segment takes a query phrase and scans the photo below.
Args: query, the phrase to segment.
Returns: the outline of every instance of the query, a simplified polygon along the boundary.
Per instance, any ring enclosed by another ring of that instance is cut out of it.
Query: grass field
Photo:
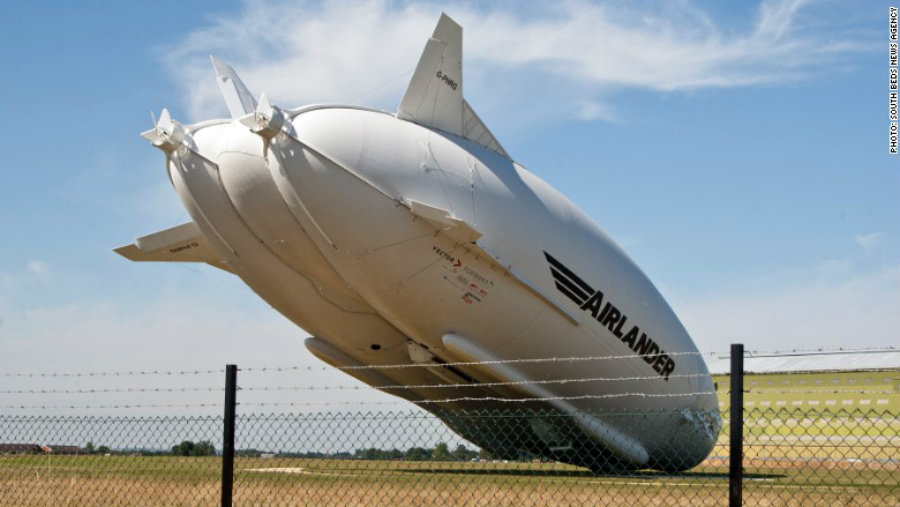
[[[237,458],[234,495],[236,505],[339,505],[358,506],[381,505],[435,505],[548,506],[552,505],[669,506],[721,506],[727,502],[727,451],[724,439],[705,463],[687,473],[675,475],[648,472],[617,476],[595,476],[583,469],[558,463],[438,462],[382,461],[283,458]],[[167,505],[194,506],[218,504],[219,496],[220,462],[219,458],[96,456],[0,456],[0,505],[75,505],[146,506]],[[821,505],[825,506],[900,505],[900,471],[897,460],[900,450],[898,441],[839,446],[826,442],[805,442],[792,436],[790,441],[750,443],[746,449],[745,505]]]
[[[745,396],[745,409],[766,408],[803,411],[812,409],[821,411],[900,412],[900,370],[887,371],[854,371],[766,374],[746,374],[744,378]],[[712,375],[717,387],[720,409],[727,410],[729,405],[729,375]]]

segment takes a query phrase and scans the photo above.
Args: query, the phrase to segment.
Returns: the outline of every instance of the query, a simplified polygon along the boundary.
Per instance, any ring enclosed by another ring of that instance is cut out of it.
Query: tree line
[[[432,448],[428,448],[417,446],[404,450],[398,449],[360,448],[353,451],[319,452],[282,452],[276,453],[280,457],[327,459],[389,460],[424,461],[470,461],[474,459],[492,459],[491,455],[483,450],[471,450],[460,444],[451,450],[446,443],[440,442]],[[257,457],[271,453],[255,449],[240,449],[235,452],[236,456]]]
[[[170,451],[163,449],[112,449],[105,445],[95,446],[94,442],[87,442],[82,449],[83,454],[92,455],[103,455],[107,454],[124,455],[138,454],[148,456],[162,456],[166,455],[175,456],[213,456],[217,454],[216,449],[212,442],[207,440],[196,442],[190,440],[186,440],[172,447]]]
[[[319,452],[280,452],[276,453],[255,449],[239,449],[235,451],[235,456],[250,457],[258,457],[271,454],[283,457],[333,459],[383,460],[430,461],[470,461],[476,459],[488,460],[493,458],[487,451],[468,449],[462,443],[451,450],[447,443],[440,442],[432,448],[416,446],[404,450],[398,449],[360,448],[353,451]],[[217,456],[217,450],[211,441],[205,440],[197,442],[185,440],[168,450],[160,449],[153,450],[143,449],[139,450],[111,449],[106,445],[95,446],[93,442],[89,442],[83,447],[84,454],[129,454],[183,456]]]

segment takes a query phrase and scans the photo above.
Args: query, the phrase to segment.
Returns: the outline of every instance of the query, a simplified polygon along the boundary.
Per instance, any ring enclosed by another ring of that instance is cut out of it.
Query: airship
[[[722,424],[712,382],[702,355],[671,308],[645,274],[595,222],[556,189],[513,160],[463,96],[462,27],[443,13],[422,53],[395,113],[351,105],[313,105],[283,110],[261,93],[258,101],[230,66],[212,57],[217,79],[231,117],[185,125],[164,110],[153,128],[141,135],[164,152],[167,175],[192,221],[145,236],[114,250],[131,261],[203,262],[234,274],[281,314],[311,335],[304,345],[316,357],[362,381],[429,410],[460,435],[499,458],[515,458],[521,451],[602,472],[639,469],[688,470],[710,453]],[[488,414],[506,410],[507,424],[469,414]]]

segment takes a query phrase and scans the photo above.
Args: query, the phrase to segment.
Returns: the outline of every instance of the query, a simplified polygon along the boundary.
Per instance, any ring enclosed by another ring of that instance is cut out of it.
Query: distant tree
[[[485,449],[480,449],[478,453],[478,457],[479,459],[489,461],[494,459],[494,457],[490,452]]]
[[[368,448],[355,450],[353,457],[355,459],[380,460],[392,460],[404,458],[404,453],[397,449],[386,450],[375,448]]]
[[[110,453],[111,449],[107,446],[105,445],[100,445],[96,450],[97,453],[101,454],[105,454]]]
[[[177,445],[172,447],[172,454],[179,456],[188,456],[192,455],[195,445],[193,441],[186,440]]]
[[[93,454],[95,451],[93,442],[88,441],[84,447],[84,453],[87,454]]]
[[[412,447],[407,450],[404,454],[404,459],[411,461],[419,461],[428,460],[432,458],[432,453],[430,450],[420,447]]]
[[[452,453],[452,459],[456,461],[468,461],[474,458],[478,457],[478,452],[469,450],[463,445],[461,444],[456,447]]]
[[[377,449],[373,448],[369,448],[365,449],[356,449],[353,454],[353,459],[374,459],[374,455]]]
[[[451,455],[447,444],[440,441],[435,447],[432,456],[435,461],[446,461],[450,459]]]
[[[214,445],[210,441],[206,440],[195,443],[191,453],[192,456],[214,456],[216,452]]]
[[[196,442],[186,440],[177,445],[172,447],[172,454],[179,456],[212,456],[216,454],[216,450],[213,444],[207,440]]]

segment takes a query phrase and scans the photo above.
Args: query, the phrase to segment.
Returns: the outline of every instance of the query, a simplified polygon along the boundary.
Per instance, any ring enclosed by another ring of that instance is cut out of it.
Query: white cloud
[[[730,343],[743,342],[748,349],[775,350],[819,348],[895,346],[900,330],[900,283],[900,269],[892,267],[869,273],[828,273],[818,268],[803,274],[795,273],[786,280],[769,280],[749,288],[724,290],[693,301],[677,301],[675,306],[686,327],[703,351],[726,351]]]
[[[818,263],[815,267],[815,271],[823,275],[838,275],[846,273],[851,273],[853,268],[853,264],[850,260],[844,259],[831,259]]]
[[[762,3],[754,20],[742,30],[726,29],[689,1],[668,3],[652,8],[628,3],[570,1],[540,4],[541,17],[526,18],[508,5],[479,10],[469,3],[449,9],[449,14],[464,26],[467,80],[501,72],[503,79],[474,91],[484,103],[494,103],[511,94],[521,94],[540,108],[540,101],[558,104],[561,114],[606,121],[614,118],[596,99],[623,87],[662,91],[678,91],[709,87],[732,87],[791,81],[823,70],[821,64],[860,49],[858,44],[828,33],[822,26],[810,31],[799,21],[807,0],[770,0]],[[207,55],[213,53],[231,61],[255,94],[264,90],[286,107],[318,102],[346,102],[366,93],[366,104],[393,109],[439,13],[439,3],[403,4],[381,0],[270,3],[248,2],[238,14],[220,17],[165,49],[164,58],[177,83],[184,85],[190,116],[195,120],[224,112]],[[542,76],[561,86],[542,86],[534,81]]]
[[[590,101],[579,104],[575,114],[576,118],[583,121],[591,121],[598,120],[613,123],[619,119],[614,107],[609,105],[593,101]]]
[[[49,276],[50,272],[49,267],[47,263],[39,260],[32,260],[27,263],[27,268],[29,272],[40,277],[45,277]]]
[[[856,242],[865,252],[870,252],[877,248],[880,245],[884,235],[880,232],[873,232],[875,233],[863,234],[859,234],[854,237]]]
[[[13,276],[9,273],[0,271],[0,319],[4,318],[10,311],[11,307],[10,296],[15,289],[15,281]],[[0,326],[4,323],[0,320]]]

